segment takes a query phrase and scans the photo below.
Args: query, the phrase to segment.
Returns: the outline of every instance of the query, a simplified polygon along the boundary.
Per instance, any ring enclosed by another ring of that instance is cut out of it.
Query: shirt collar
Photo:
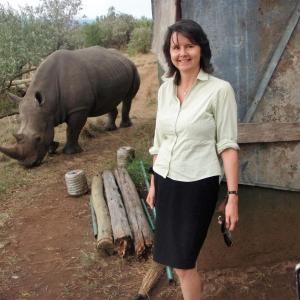
[[[209,77],[208,73],[204,72],[201,68],[197,76],[197,80],[198,79],[201,81],[206,81],[210,78]]]
[[[171,77],[167,77],[168,72],[166,72],[161,76],[161,80],[164,82],[170,79],[174,79],[174,75]]]
[[[201,81],[207,81],[209,78],[209,74],[205,72],[201,69],[200,68],[199,74],[198,72],[197,79],[199,79]],[[175,77],[175,73],[172,77],[167,77],[167,72],[165,73],[161,76],[161,80],[164,82],[171,79],[172,81]]]

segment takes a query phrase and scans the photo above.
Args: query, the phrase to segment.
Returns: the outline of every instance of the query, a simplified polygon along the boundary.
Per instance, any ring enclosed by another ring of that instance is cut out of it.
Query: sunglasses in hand
[[[218,218],[218,224],[219,224],[221,228],[221,232],[223,235],[225,244],[229,247],[231,247],[233,243],[232,235],[230,231],[226,228],[225,220],[223,216],[221,215],[219,215]]]

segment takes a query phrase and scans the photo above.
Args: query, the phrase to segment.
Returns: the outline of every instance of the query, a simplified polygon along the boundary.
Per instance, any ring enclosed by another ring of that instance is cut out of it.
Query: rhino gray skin
[[[59,143],[53,141],[54,135],[54,127],[62,123],[67,122],[67,140],[63,152],[69,154],[78,153],[82,150],[78,143],[78,137],[88,117],[98,116],[108,113],[109,117],[106,126],[106,130],[112,130],[116,129],[115,121],[117,116],[117,106],[122,100],[122,118],[120,126],[125,127],[131,126],[129,115],[132,100],[138,91],[140,83],[139,75],[135,66],[132,62],[117,51],[96,46],[78,50],[58,50],[47,57],[39,67],[24,97],[20,98],[10,93],[10,98],[20,101],[19,108],[21,124],[19,131],[15,136],[17,143],[13,146],[8,148],[0,147],[1,152],[17,160],[26,167],[31,167],[39,165],[48,151],[54,153]]]

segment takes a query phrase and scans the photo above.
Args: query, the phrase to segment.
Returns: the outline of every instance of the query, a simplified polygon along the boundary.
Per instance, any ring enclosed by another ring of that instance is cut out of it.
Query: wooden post
[[[127,166],[129,162],[133,160],[135,156],[135,152],[134,148],[133,148],[129,146],[124,146],[120,148],[119,148],[117,152],[117,166],[120,167],[125,167]]]
[[[97,249],[101,249],[110,254],[112,254],[113,250],[113,244],[112,231],[109,213],[104,197],[103,190],[103,186],[101,174],[93,177],[92,181],[91,190],[91,197],[94,209],[96,214],[97,220],[98,229],[97,242]]]
[[[132,234],[129,225],[124,206],[116,184],[112,171],[106,170],[102,174],[106,199],[110,214],[112,228],[114,239],[115,246],[117,247],[118,254],[123,258],[132,248]]]
[[[114,172],[117,182],[121,191],[125,207],[127,212],[128,220],[132,230],[134,238],[135,253],[140,257],[146,254],[148,249],[152,246],[153,242],[153,234],[145,217],[140,201],[139,196],[133,183],[126,169],[124,168],[117,168]]]

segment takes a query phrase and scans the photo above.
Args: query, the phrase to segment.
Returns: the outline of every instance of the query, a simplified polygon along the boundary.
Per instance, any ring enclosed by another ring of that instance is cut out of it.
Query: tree
[[[130,41],[128,44],[128,51],[130,55],[134,55],[138,53],[148,53],[150,50],[151,46],[151,42],[152,32],[151,27],[141,26],[143,27],[136,27],[132,32]]]
[[[41,38],[44,38],[40,31],[41,25],[29,11],[25,10],[21,13],[20,13],[8,6],[7,8],[0,5],[0,91],[4,89],[7,81],[16,78],[26,64],[36,64],[40,62],[41,57],[48,49],[48,43],[41,43]]]
[[[38,7],[26,6],[21,8],[20,11],[15,10],[8,5],[6,7],[0,4],[0,95],[6,88],[8,82],[18,77],[25,65],[38,65],[42,59],[54,51],[61,48],[76,48],[80,42],[80,37],[78,37],[78,24],[75,18],[79,11],[81,6],[81,0],[42,0]]]
[[[128,51],[130,55],[134,55],[138,53],[145,53],[149,52],[151,47],[152,33],[152,21],[144,17],[141,18],[136,20],[135,25],[135,27],[131,34],[129,43],[128,44]]]
[[[75,48],[74,35],[79,24],[75,19],[75,17],[79,12],[82,8],[82,4],[81,0],[41,0],[42,4],[36,9],[37,16],[47,25],[47,30],[51,35],[51,39],[54,46],[53,50],[57,50],[63,48]]]
[[[90,24],[86,24],[84,32],[85,36],[85,45],[88,46],[95,45],[99,45],[105,47],[113,47],[119,49],[126,46],[130,39],[131,32],[133,31],[135,24],[135,20],[133,16],[126,14],[116,12],[114,7],[109,7],[107,15],[103,16],[97,18],[95,23]]]
[[[84,43],[86,47],[88,47],[96,45],[103,45],[104,33],[101,29],[102,29],[98,24],[97,20],[96,22],[89,24],[85,24],[83,28],[84,40],[85,40]]]

